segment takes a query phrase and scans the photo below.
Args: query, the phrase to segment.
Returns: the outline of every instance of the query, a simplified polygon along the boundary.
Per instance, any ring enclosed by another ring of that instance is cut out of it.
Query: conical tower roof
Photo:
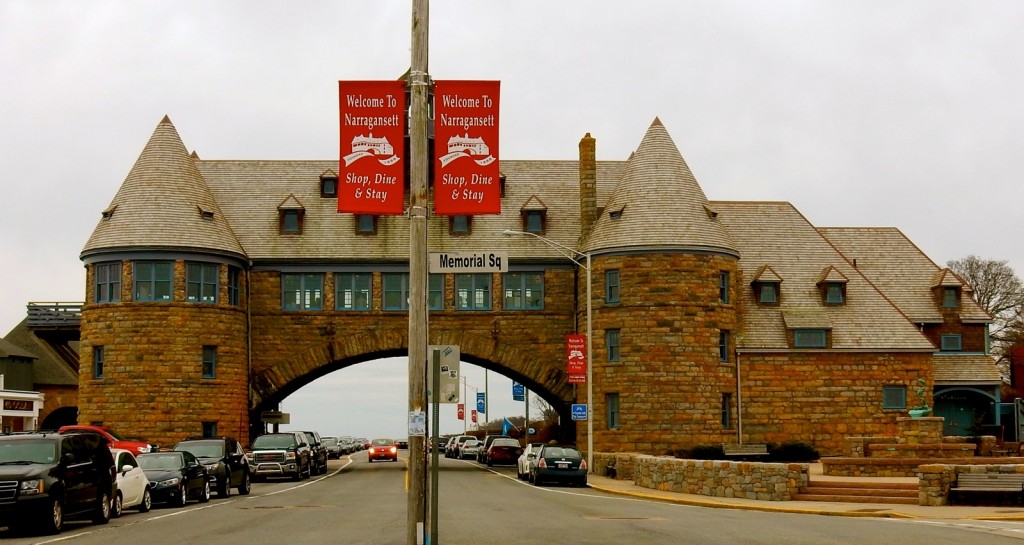
[[[714,252],[740,256],[736,248],[686,163],[660,120],[655,118],[636,151],[630,159],[622,178],[615,187],[585,244],[585,252],[600,253],[625,250],[661,250]]]
[[[245,253],[176,130],[166,115],[159,124],[84,247],[81,256],[84,260],[89,255],[111,250],[166,249],[184,249],[190,251],[206,251],[245,257]]]

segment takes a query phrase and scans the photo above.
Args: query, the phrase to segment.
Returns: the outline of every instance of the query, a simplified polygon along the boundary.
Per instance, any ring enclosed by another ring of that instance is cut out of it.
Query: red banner
[[[500,81],[437,81],[435,85],[435,134],[434,211],[440,215],[476,215],[501,213],[498,150],[499,143],[498,122]]]
[[[457,404],[457,419],[460,420],[464,420],[465,416],[465,405],[461,403]]]
[[[405,128],[405,81],[339,81],[340,119],[340,149],[338,199],[338,212],[379,215],[390,214],[395,215],[404,213],[404,181],[405,161],[403,161]]]
[[[568,383],[575,384],[586,383],[587,362],[586,335],[580,334],[568,334],[566,338],[567,364]]]
[[[473,423],[477,423],[478,421],[478,414],[476,409],[472,409],[471,412],[471,422]]]

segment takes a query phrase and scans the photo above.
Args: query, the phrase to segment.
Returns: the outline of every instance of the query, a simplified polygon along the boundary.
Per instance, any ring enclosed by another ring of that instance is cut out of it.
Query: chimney
[[[597,218],[596,171],[596,141],[588,132],[581,140],[579,144],[579,165],[580,185],[579,189],[580,203],[580,241],[586,240]]]

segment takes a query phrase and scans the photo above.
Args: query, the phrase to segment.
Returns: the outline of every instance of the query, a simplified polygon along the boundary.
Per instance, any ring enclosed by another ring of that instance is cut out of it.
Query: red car
[[[127,450],[135,454],[140,454],[159,451],[158,447],[143,440],[123,437],[106,427],[90,425],[67,425],[59,428],[57,433],[63,433],[71,431],[86,432],[96,433],[106,438],[110,443],[110,448],[117,448]]]
[[[496,464],[511,465],[517,465],[520,456],[523,450],[518,440],[509,438],[495,438],[488,448],[485,457],[487,466],[492,466]]]
[[[380,460],[398,461],[398,448],[394,439],[382,438],[370,440],[370,445],[367,451],[369,462]]]

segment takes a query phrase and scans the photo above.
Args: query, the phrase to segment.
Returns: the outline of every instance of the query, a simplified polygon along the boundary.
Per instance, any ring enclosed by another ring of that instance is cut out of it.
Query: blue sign
[[[486,413],[485,406],[485,392],[477,392],[477,411],[482,413]]]
[[[572,404],[571,409],[572,416],[572,420],[576,421],[581,420],[587,420],[588,412],[586,404]]]
[[[512,386],[512,394],[513,400],[518,401],[525,401],[525,389],[524,385],[513,381]]]

